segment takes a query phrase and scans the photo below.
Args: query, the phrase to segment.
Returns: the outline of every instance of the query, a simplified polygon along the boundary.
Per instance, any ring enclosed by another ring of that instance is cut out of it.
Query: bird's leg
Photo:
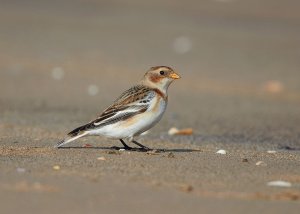
[[[119,139],[120,141],[123,145],[125,150],[129,150],[140,151],[147,151],[151,150],[151,149],[133,140],[131,142],[141,147],[139,148],[133,148],[129,146],[121,139]],[[123,148],[120,147],[117,147],[115,146],[110,148],[114,149],[118,150]]]
[[[141,149],[148,151],[151,150],[150,148],[145,146],[141,144],[136,141],[132,140],[131,142],[141,147]]]
[[[119,139],[121,143],[122,143],[124,147],[120,147],[114,146],[110,148],[112,149],[118,150],[123,149],[128,150],[132,150],[133,148],[129,146],[121,139]]]
[[[121,138],[120,141],[123,145],[125,150],[132,150],[132,147],[128,146]]]
[[[132,150],[133,148],[129,146],[121,139],[119,139],[121,143],[122,143],[124,147],[119,147],[115,146],[111,147],[111,149],[118,150],[123,149],[128,150]]]

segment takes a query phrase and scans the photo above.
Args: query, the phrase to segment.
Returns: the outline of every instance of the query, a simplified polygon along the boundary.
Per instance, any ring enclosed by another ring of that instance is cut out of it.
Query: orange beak
[[[177,79],[181,78],[179,75],[174,72],[170,74],[169,77],[173,79]]]

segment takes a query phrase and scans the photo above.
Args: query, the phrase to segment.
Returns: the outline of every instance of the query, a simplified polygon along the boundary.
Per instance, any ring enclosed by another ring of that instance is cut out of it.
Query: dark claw
[[[128,146],[121,138],[120,141],[123,145],[125,147],[110,147],[113,149],[117,150],[124,149],[128,151],[134,151],[145,152],[153,150],[135,141],[133,141],[131,142],[141,147],[139,148],[135,148]]]
[[[123,149],[121,147],[113,146],[109,148],[113,150],[118,150]]]
[[[121,149],[125,149],[127,151],[132,151],[143,152],[147,152],[152,150],[153,149],[145,148],[140,148],[126,147],[122,147],[112,146],[114,147],[110,147],[110,149],[119,151]]]
[[[139,149],[139,151],[143,152],[147,152],[153,150],[147,147],[142,147],[137,149]]]
[[[131,142],[141,147],[142,150],[144,150],[148,151],[153,150],[141,144],[136,141],[133,141]]]

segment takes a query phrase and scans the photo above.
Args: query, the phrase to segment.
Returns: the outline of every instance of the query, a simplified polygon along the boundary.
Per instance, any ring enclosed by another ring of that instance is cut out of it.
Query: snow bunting
[[[180,79],[179,75],[175,73],[173,69],[167,66],[156,66],[147,71],[141,81],[136,85],[127,90],[123,93],[114,102],[114,103],[105,110],[94,120],[86,124],[75,129],[69,133],[65,139],[57,144],[56,147],[60,147],[77,139],[86,136],[99,135],[114,139],[119,139],[123,145],[125,150],[129,150],[134,149],[126,144],[123,139],[125,139],[139,146],[143,150],[149,150],[149,148],[135,141],[134,137],[138,136],[153,127],[157,123],[158,123],[166,109],[168,98],[168,86],[176,79]]]

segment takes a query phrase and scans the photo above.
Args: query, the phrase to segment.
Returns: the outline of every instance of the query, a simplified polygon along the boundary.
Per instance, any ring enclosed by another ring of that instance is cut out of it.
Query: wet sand
[[[80,1],[52,3],[10,1],[2,4],[0,16],[1,35],[0,82],[0,195],[1,213],[51,213],[55,212],[72,213],[154,213],[212,212],[233,213],[298,213],[300,206],[300,84],[299,63],[300,51],[299,5],[293,1],[268,1],[263,5],[256,1],[249,3],[237,1],[215,1],[182,3],[175,1],[171,5],[164,1],[151,4],[138,2],[108,3],[93,1],[84,4]],[[178,70],[182,78],[170,86],[168,110],[160,123],[138,141],[152,148],[165,150],[158,152],[122,152],[111,150],[110,146],[121,146],[119,142],[99,137],[85,138],[69,144],[70,148],[58,149],[52,148],[67,132],[91,119],[107,106],[124,90],[139,80],[147,68],[155,65],[169,65]],[[168,136],[170,127],[193,128],[195,134],[187,136]],[[281,180],[291,183],[291,187],[270,187],[267,182]],[[215,154],[219,149],[227,150],[227,155]]]

